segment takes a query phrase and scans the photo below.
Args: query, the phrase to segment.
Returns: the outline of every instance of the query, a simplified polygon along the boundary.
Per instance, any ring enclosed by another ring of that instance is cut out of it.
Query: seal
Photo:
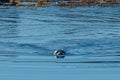
[[[64,58],[66,53],[64,50],[55,50],[53,54],[57,57],[55,58]]]

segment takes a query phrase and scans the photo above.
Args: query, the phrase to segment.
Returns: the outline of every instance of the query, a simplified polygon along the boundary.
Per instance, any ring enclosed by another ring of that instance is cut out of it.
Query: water
[[[52,7],[42,8],[35,8],[21,7],[17,8],[13,7],[1,7],[0,10],[0,63],[5,64],[2,67],[9,64],[23,66],[26,64],[34,64],[34,68],[36,63],[38,65],[39,63],[43,64],[43,63],[47,65],[48,66],[41,66],[41,68],[49,68],[56,68],[54,67],[59,68],[63,67],[68,68],[87,68],[91,67],[98,68],[98,67],[103,68],[120,68],[120,15],[120,11],[119,7],[113,8],[88,8],[90,7],[83,8],[77,7],[79,8],[62,8],[54,6],[50,6]],[[64,49],[67,53],[65,58],[63,59],[56,59],[52,53],[57,49]]]

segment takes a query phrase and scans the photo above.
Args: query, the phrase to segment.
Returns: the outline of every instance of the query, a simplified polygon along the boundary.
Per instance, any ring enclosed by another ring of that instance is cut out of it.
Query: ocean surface
[[[110,8],[111,7],[105,8],[87,7],[67,8],[63,8],[56,6],[52,6],[50,7],[37,8],[23,7],[16,8],[14,7],[1,7],[0,10],[0,69],[1,71],[0,75],[2,80],[7,80],[11,79],[18,80],[24,80],[20,78],[24,76],[22,71],[26,71],[25,73],[28,74],[27,71],[31,70],[32,70],[33,74],[31,72],[31,78],[28,79],[31,80],[39,80],[38,75],[32,76],[34,74],[38,74],[34,71],[39,71],[40,68],[41,74],[42,72],[45,77],[45,73],[46,71],[49,76],[50,71],[55,74],[57,74],[51,70],[58,71],[59,74],[63,74],[63,73],[58,70],[60,69],[64,69],[64,74],[67,74],[71,71],[70,75],[72,75],[72,71],[76,71],[80,72],[79,69],[88,69],[92,70],[90,68],[94,69],[98,68],[103,69],[110,68],[111,70],[116,68],[120,70],[120,15],[120,7]],[[65,58],[61,59],[56,59],[53,53],[53,52],[58,49],[62,49],[66,51],[66,53]],[[65,70],[69,68],[68,72]],[[99,71],[98,72],[103,73],[105,72]],[[26,76],[23,78],[27,80]],[[71,78],[66,77],[68,78],[64,80],[70,79]],[[107,73],[111,73],[109,71],[109,69]],[[117,70],[115,71],[111,71],[115,73]],[[87,74],[91,74],[89,71]],[[28,78],[30,76],[28,75],[27,75]],[[37,79],[34,78],[37,76]],[[18,75],[16,74],[20,72]],[[95,72],[92,73],[96,74]],[[16,73],[11,73],[14,72]]]

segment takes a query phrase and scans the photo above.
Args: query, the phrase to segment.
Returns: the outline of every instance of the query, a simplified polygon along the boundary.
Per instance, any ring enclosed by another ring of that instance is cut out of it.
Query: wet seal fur
[[[55,58],[64,58],[66,53],[64,50],[55,50],[53,54],[57,57]]]

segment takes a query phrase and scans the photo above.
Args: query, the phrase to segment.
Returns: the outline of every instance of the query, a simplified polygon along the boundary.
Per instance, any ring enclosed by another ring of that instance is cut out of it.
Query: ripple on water
[[[119,55],[120,57],[120,38],[119,40],[120,34],[120,21],[119,8],[76,8],[72,9],[68,8],[61,8],[53,6],[52,7],[46,8],[35,8],[31,9],[27,8],[16,8],[12,7],[4,8],[0,9],[0,62],[5,61],[17,62],[21,62],[25,63],[32,62],[43,63],[41,62],[48,63],[54,63],[65,64],[73,66],[74,66],[75,63],[77,67],[81,67],[78,64],[83,66],[86,65],[89,67],[93,67],[88,65],[92,64],[92,65],[99,67],[111,67],[115,66],[119,67],[120,60]],[[63,60],[55,59],[52,53],[57,49],[64,49],[67,53],[66,57]],[[64,66],[68,67],[69,66],[64,65]]]

